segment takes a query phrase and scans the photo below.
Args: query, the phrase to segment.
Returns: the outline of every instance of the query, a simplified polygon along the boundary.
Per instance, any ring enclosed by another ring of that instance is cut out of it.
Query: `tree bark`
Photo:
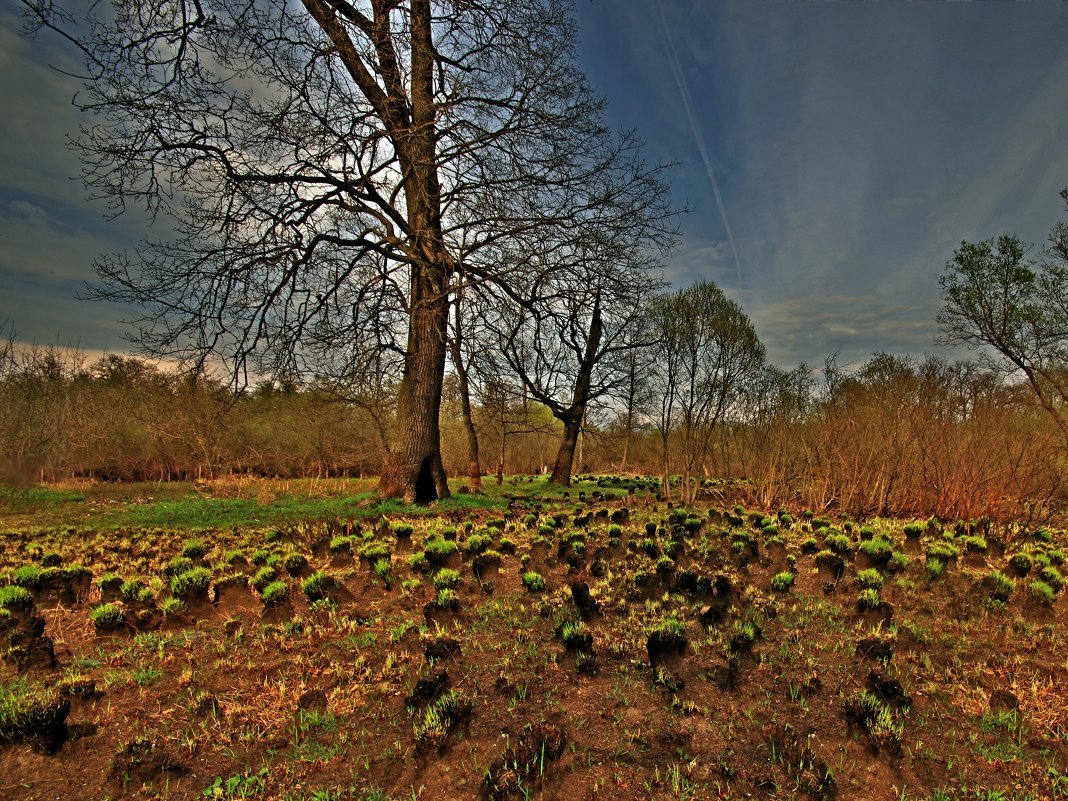
[[[577,416],[570,416],[564,420],[564,431],[558,452],[550,478],[550,482],[564,486],[570,486],[572,469],[581,426],[581,415]]]
[[[396,425],[393,445],[385,463],[379,489],[386,497],[399,497],[410,503],[427,503],[450,495],[440,451],[439,414],[444,375],[448,303],[445,270],[426,267],[413,271],[413,302],[404,372],[398,395]]]

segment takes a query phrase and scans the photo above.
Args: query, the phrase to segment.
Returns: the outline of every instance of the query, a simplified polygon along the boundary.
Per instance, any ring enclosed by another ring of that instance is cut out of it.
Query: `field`
[[[1063,573],[1068,540],[1062,531],[993,527],[985,521],[847,520],[796,510],[748,510],[727,497],[678,509],[659,497],[656,480],[587,476],[566,492],[529,477],[423,508],[376,501],[372,481],[256,481],[7,489],[0,492],[0,626],[6,639],[0,688],[0,799],[237,799],[405,801],[412,799],[1068,799],[1068,640]]]

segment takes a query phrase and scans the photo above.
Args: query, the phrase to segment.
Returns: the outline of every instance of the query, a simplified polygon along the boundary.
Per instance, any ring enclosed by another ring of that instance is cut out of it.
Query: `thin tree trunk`
[[[592,383],[592,376],[603,331],[600,309],[599,294],[595,300],[586,347],[578,367],[571,406],[563,411],[554,410],[554,415],[564,423],[564,433],[551,476],[550,482],[570,487],[574,459]]]
[[[471,483],[471,488],[476,491],[481,489],[481,472],[478,435],[473,420],[469,386],[468,371],[463,359],[462,346],[462,325],[461,310],[462,288],[459,288],[454,306],[454,335],[451,340],[452,357],[458,380],[461,402],[462,416],[468,443],[468,473]]]

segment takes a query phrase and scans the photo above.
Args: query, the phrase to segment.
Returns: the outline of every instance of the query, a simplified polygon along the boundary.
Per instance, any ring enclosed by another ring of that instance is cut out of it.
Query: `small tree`
[[[644,321],[647,299],[659,284],[650,271],[652,263],[634,253],[628,258],[618,253],[618,263],[600,256],[548,267],[527,287],[501,298],[489,326],[496,332],[502,369],[511,372],[518,380],[522,392],[545,406],[564,427],[550,481],[569,486],[576,452],[586,412],[594,401],[626,392],[631,353],[652,343]]]
[[[1028,255],[1031,249],[1011,234],[975,243],[962,242],[940,278],[945,304],[938,317],[944,343],[964,343],[975,348],[989,347],[997,354],[982,354],[984,363],[1003,372],[1021,372],[1046,413],[1056,424],[1068,449],[1068,222],[1061,221],[1051,230],[1048,246],[1037,260]],[[1060,193],[1068,211],[1068,188]]]
[[[664,462],[664,491],[669,497],[672,460],[671,442],[673,435],[678,442],[682,501],[695,500],[699,484],[698,472],[705,470],[714,431],[740,399],[747,383],[758,375],[764,363],[765,351],[751,322],[738,303],[726,297],[720,288],[711,283],[701,282],[687,289],[659,298],[652,308],[655,336],[661,350],[652,375],[660,400],[657,425],[661,438]]]

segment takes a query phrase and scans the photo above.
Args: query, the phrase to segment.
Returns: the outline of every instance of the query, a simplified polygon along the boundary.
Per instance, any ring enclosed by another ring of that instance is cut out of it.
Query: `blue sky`
[[[958,243],[1009,232],[1040,242],[1063,213],[1058,193],[1068,182],[1068,4],[1057,2],[1003,3],[854,3],[667,0],[576,0],[581,60],[595,88],[608,98],[610,120],[620,127],[637,128],[647,143],[647,158],[680,162],[669,174],[677,202],[688,205],[680,248],[665,267],[665,276],[680,286],[702,278],[719,283],[752,317],[773,361],[786,367],[839,351],[841,363],[860,363],[876,350],[915,355],[936,351],[937,276]],[[31,41],[17,36],[18,19],[8,8],[0,12],[0,87],[7,112],[0,121],[0,322],[12,321],[24,341],[80,345],[90,352],[124,350],[121,308],[74,299],[96,254],[133,245],[145,229],[137,214],[106,223],[104,206],[87,200],[63,137],[81,121],[69,101],[77,86],[46,66],[66,63],[60,44],[47,36]],[[716,177],[722,208],[716,201],[711,175]]]

